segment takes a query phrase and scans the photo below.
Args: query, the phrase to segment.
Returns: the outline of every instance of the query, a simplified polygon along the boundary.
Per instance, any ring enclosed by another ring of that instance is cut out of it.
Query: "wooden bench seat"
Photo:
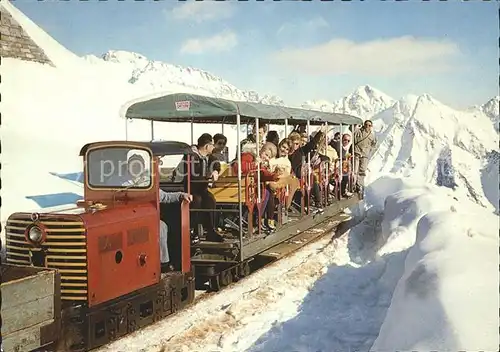
[[[213,194],[215,198],[217,203],[238,203],[238,196],[239,192],[238,183],[238,178],[233,176],[229,176],[227,177],[222,177],[215,181],[213,187],[209,188],[209,191]],[[246,193],[245,186],[245,181],[246,180],[242,179],[241,186],[241,201],[245,203],[245,197]]]

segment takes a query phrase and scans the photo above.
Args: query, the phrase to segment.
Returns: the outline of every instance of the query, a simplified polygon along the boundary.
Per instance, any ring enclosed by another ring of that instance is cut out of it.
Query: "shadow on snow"
[[[84,199],[81,195],[71,192],[62,192],[58,193],[46,194],[26,196],[24,197],[37,203],[40,208],[46,208],[55,207],[68,204],[75,204],[79,200]],[[80,185],[83,184],[83,172],[78,172],[62,174],[54,172],[48,172],[53,176],[55,176],[64,180],[72,182]]]
[[[62,193],[57,193],[41,195],[27,196],[25,198],[32,200],[37,203],[38,207],[45,208],[54,207],[69,204],[73,204],[80,200],[84,198],[82,196],[75,193],[69,192],[64,192]]]
[[[348,248],[350,260],[354,262],[341,266],[333,265],[329,267],[327,273],[316,282],[298,309],[298,315],[286,322],[276,324],[272,329],[258,339],[248,352],[265,351],[368,351],[377,337],[387,312],[395,288],[404,271],[404,266],[407,250],[378,257],[376,253],[381,246],[381,220],[383,215],[377,212],[368,212],[366,217],[353,228],[348,236]]]
[[[83,172],[78,172],[62,174],[54,172],[50,172],[51,175],[56,176],[62,179],[79,183],[83,183]]]

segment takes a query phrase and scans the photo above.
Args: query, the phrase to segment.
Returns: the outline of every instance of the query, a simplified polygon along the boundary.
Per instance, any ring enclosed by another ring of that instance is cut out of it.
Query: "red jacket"
[[[257,165],[255,161],[254,154],[247,152],[241,154],[241,166],[242,176],[246,176],[249,172],[257,170]],[[271,181],[275,180],[275,175],[261,165],[260,170],[260,175],[261,181]],[[232,164],[233,170],[233,174],[237,176],[238,168],[238,163],[236,162]]]

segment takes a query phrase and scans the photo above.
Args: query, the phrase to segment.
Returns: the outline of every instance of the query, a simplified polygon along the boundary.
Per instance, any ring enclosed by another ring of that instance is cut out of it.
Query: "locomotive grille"
[[[41,214],[38,223],[46,227],[46,240],[39,246],[35,247],[26,241],[24,233],[27,227],[33,223],[29,214],[16,214],[8,219],[6,226],[6,246],[7,262],[14,264],[31,265],[56,269],[61,273],[61,299],[65,301],[87,301],[87,265],[86,232],[84,224],[79,217],[63,216],[49,216]]]

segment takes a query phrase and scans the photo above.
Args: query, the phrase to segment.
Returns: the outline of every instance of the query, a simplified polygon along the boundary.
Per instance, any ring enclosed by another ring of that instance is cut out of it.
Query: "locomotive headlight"
[[[34,244],[39,244],[43,241],[44,235],[44,234],[43,230],[39,227],[35,225],[35,226],[30,227],[27,234],[27,238],[29,241],[30,242]]]

